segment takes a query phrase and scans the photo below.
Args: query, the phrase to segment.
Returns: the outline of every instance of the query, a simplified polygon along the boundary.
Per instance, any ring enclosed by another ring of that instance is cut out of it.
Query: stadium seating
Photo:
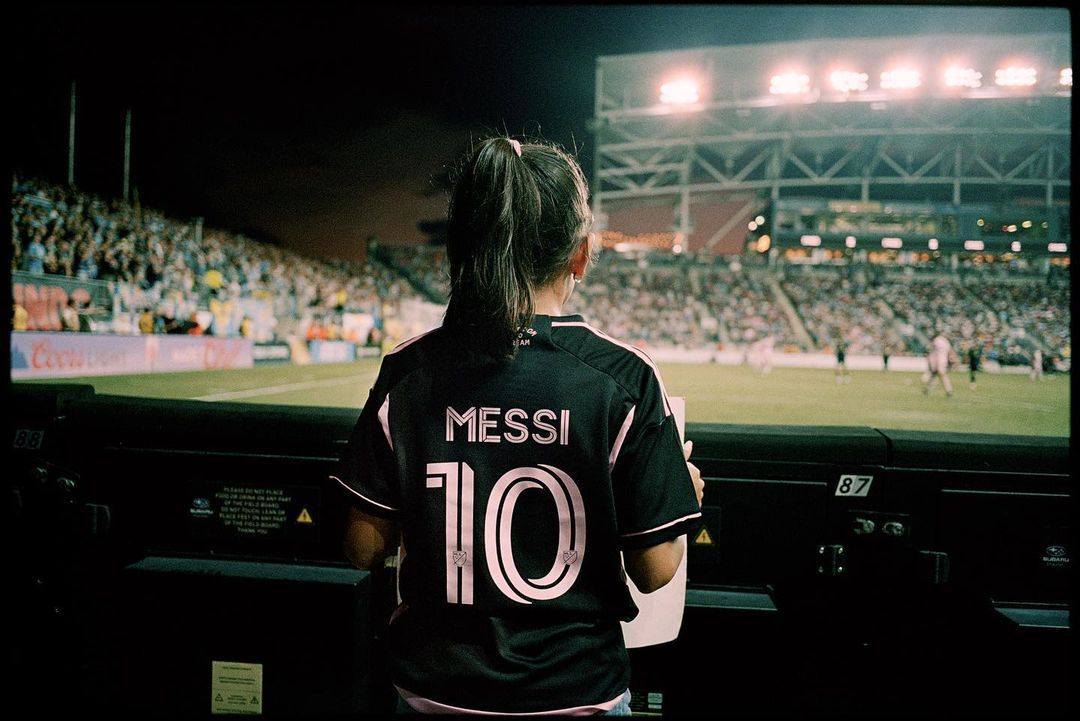
[[[777,349],[832,353],[841,342],[851,354],[880,354],[886,346],[893,355],[925,355],[931,336],[944,331],[959,354],[974,344],[985,359],[1003,365],[1029,365],[1035,349],[1065,368],[1071,357],[1069,277],[1040,276],[964,264],[948,271],[867,263],[841,266],[782,265],[767,268],[746,260],[654,253],[626,255],[606,249],[564,310],[581,313],[610,335],[643,345],[691,348],[744,347],[769,336]],[[366,264],[306,258],[234,233],[200,228],[156,213],[33,179],[16,180],[13,192],[13,270],[95,282],[110,281],[111,308],[81,309],[98,320],[98,330],[136,332],[140,311],[151,308],[153,330],[161,332],[198,311],[214,311],[216,335],[238,335],[245,311],[256,319],[249,329],[257,340],[340,337],[342,311],[366,312],[379,319],[403,299],[423,299],[441,304],[449,297],[449,272],[444,248],[379,244]]]
[[[196,311],[215,311],[213,332],[218,335],[239,335],[244,312],[254,317],[255,340],[303,336],[312,323],[337,327],[339,337],[342,311],[363,312],[379,316],[383,303],[418,296],[407,281],[381,265],[310,258],[238,234],[173,219],[152,211],[37,180],[15,178],[12,201],[12,271],[77,279],[88,285],[107,283],[112,300],[110,307],[83,307],[82,313],[97,319],[98,330],[109,332],[138,332],[138,317],[147,308],[153,315],[153,332],[165,332],[174,323],[191,318]]]

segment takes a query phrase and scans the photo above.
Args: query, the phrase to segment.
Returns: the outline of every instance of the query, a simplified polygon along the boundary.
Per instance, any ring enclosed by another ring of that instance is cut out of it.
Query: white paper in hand
[[[655,645],[672,641],[679,635],[685,603],[687,575],[687,560],[686,535],[679,538],[685,547],[680,565],[673,579],[662,588],[650,594],[642,594],[627,575],[627,583],[633,599],[639,610],[637,617],[629,623],[621,623],[627,648]],[[681,442],[685,442],[685,397],[668,397],[669,403],[675,416]]]

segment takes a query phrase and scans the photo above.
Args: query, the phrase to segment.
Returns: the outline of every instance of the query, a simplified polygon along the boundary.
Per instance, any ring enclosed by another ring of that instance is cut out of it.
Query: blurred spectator
[[[139,318],[138,325],[139,332],[142,334],[151,334],[155,332],[155,317],[149,308],[144,308]]]
[[[44,266],[44,262],[46,255],[46,249],[41,240],[44,233],[44,229],[38,229],[35,233],[25,253],[26,263],[25,268],[28,272],[40,274],[45,272]]]
[[[17,303],[13,303],[12,318],[12,329],[16,331],[23,331],[27,330],[28,324],[28,313],[24,307]]]
[[[79,314],[76,306],[76,302],[74,298],[69,298],[61,314],[61,320],[62,330],[79,332],[80,328]]]

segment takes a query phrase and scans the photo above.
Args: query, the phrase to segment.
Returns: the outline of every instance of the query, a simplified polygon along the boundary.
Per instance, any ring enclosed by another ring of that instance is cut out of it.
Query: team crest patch
[[[460,567],[464,565],[467,559],[467,555],[468,555],[466,551],[454,551],[452,555],[452,560],[455,565]]]
[[[563,552],[562,557],[564,564],[569,565],[573,564],[577,560],[578,556],[576,551],[572,550]]]

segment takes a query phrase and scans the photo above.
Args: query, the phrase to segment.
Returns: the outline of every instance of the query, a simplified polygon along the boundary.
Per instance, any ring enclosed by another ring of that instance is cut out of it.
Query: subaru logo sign
[[[1062,558],[1066,556],[1067,552],[1065,546],[1055,545],[1049,545],[1045,550],[1046,555],[1052,558]]]
[[[192,503],[194,508],[201,509],[206,509],[210,508],[210,503],[209,499],[203,498],[195,498]]]

